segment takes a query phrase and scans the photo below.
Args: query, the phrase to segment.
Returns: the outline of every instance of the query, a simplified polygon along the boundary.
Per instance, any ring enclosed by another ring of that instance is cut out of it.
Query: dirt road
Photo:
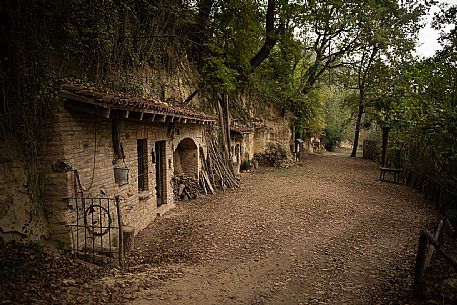
[[[132,267],[126,272],[104,280],[136,287],[128,297],[133,305],[161,304],[396,304],[409,293],[419,229],[436,221],[431,205],[421,197],[404,186],[378,181],[377,165],[367,160],[328,155],[310,157],[303,165],[290,169],[266,169],[259,172],[243,174],[241,189],[182,203],[175,209],[155,222],[139,235],[136,241],[136,250],[130,259]]]

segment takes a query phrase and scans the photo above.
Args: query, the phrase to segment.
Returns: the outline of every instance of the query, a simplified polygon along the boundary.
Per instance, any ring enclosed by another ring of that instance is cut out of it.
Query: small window
[[[140,192],[148,190],[148,172],[147,143],[147,139],[138,139],[137,141],[137,145],[138,167],[138,191]]]

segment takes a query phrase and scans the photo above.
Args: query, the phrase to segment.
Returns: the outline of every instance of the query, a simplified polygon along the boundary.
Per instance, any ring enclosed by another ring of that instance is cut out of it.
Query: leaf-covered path
[[[300,166],[290,169],[269,169],[242,175],[242,189],[183,203],[151,225],[136,238],[136,249],[129,260],[133,266],[129,272],[104,279],[108,282],[125,282],[127,286],[142,287],[130,293],[131,304],[370,304],[394,304],[409,293],[419,229],[435,221],[433,209],[421,196],[403,186],[378,181],[377,165],[369,161],[333,155],[311,157]]]

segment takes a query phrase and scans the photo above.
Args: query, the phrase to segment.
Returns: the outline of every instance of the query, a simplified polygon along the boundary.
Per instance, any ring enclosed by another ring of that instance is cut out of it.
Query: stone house
[[[147,226],[155,217],[168,211],[175,206],[171,179],[175,173],[182,173],[195,178],[199,177],[200,161],[200,154],[205,151],[204,133],[206,128],[214,123],[214,118],[191,109],[137,97],[133,97],[98,88],[91,88],[75,83],[62,86],[59,92],[62,102],[57,110],[56,120],[50,140],[45,146],[45,169],[49,169],[46,193],[46,204],[45,209],[49,235],[52,240],[57,240],[74,245],[81,242],[81,236],[74,238],[81,226],[96,228],[99,232],[92,232],[94,236],[103,237],[107,231],[116,226],[116,206],[112,201],[117,195],[121,203],[123,223],[138,232]],[[78,234],[89,234],[85,231]]]
[[[175,205],[171,180],[174,175],[183,173],[193,178],[199,178],[201,154],[206,154],[204,134],[206,129],[214,129],[215,118],[185,107],[126,95],[101,88],[90,88],[76,81],[61,87],[59,93],[61,101],[57,106],[54,126],[44,151],[42,169],[46,177],[45,197],[43,202],[45,215],[38,217],[27,192],[27,178],[26,165],[21,157],[21,150],[16,147],[11,136],[3,137],[0,133],[0,141],[9,148],[0,152],[0,238],[6,241],[15,239],[24,240],[47,238],[71,244],[75,243],[74,226],[103,224],[102,213],[110,208],[105,225],[100,225],[98,235],[105,237],[105,227],[113,228],[117,225],[113,202],[108,202],[118,195],[121,201],[123,225],[133,227],[137,233],[144,228],[156,217],[171,209]],[[283,114],[273,106],[263,109],[262,117],[249,127],[234,125],[231,131],[233,155],[237,157],[237,170],[243,160],[252,160],[255,154],[264,152],[270,143],[277,143],[287,148],[294,133],[291,115]]]

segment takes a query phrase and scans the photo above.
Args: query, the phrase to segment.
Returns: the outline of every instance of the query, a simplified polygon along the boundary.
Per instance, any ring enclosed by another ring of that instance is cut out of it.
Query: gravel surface
[[[377,166],[374,162],[335,155],[309,157],[302,165],[289,169],[264,169],[254,173],[243,174],[241,189],[182,203],[174,210],[151,225],[136,237],[136,251],[130,255],[130,263],[135,271],[124,274],[120,277],[142,283],[152,276],[156,281],[156,285],[148,285],[133,295],[131,304],[385,304],[400,304],[410,292],[419,229],[436,223],[436,216],[430,204],[420,195],[403,186],[379,181]]]

